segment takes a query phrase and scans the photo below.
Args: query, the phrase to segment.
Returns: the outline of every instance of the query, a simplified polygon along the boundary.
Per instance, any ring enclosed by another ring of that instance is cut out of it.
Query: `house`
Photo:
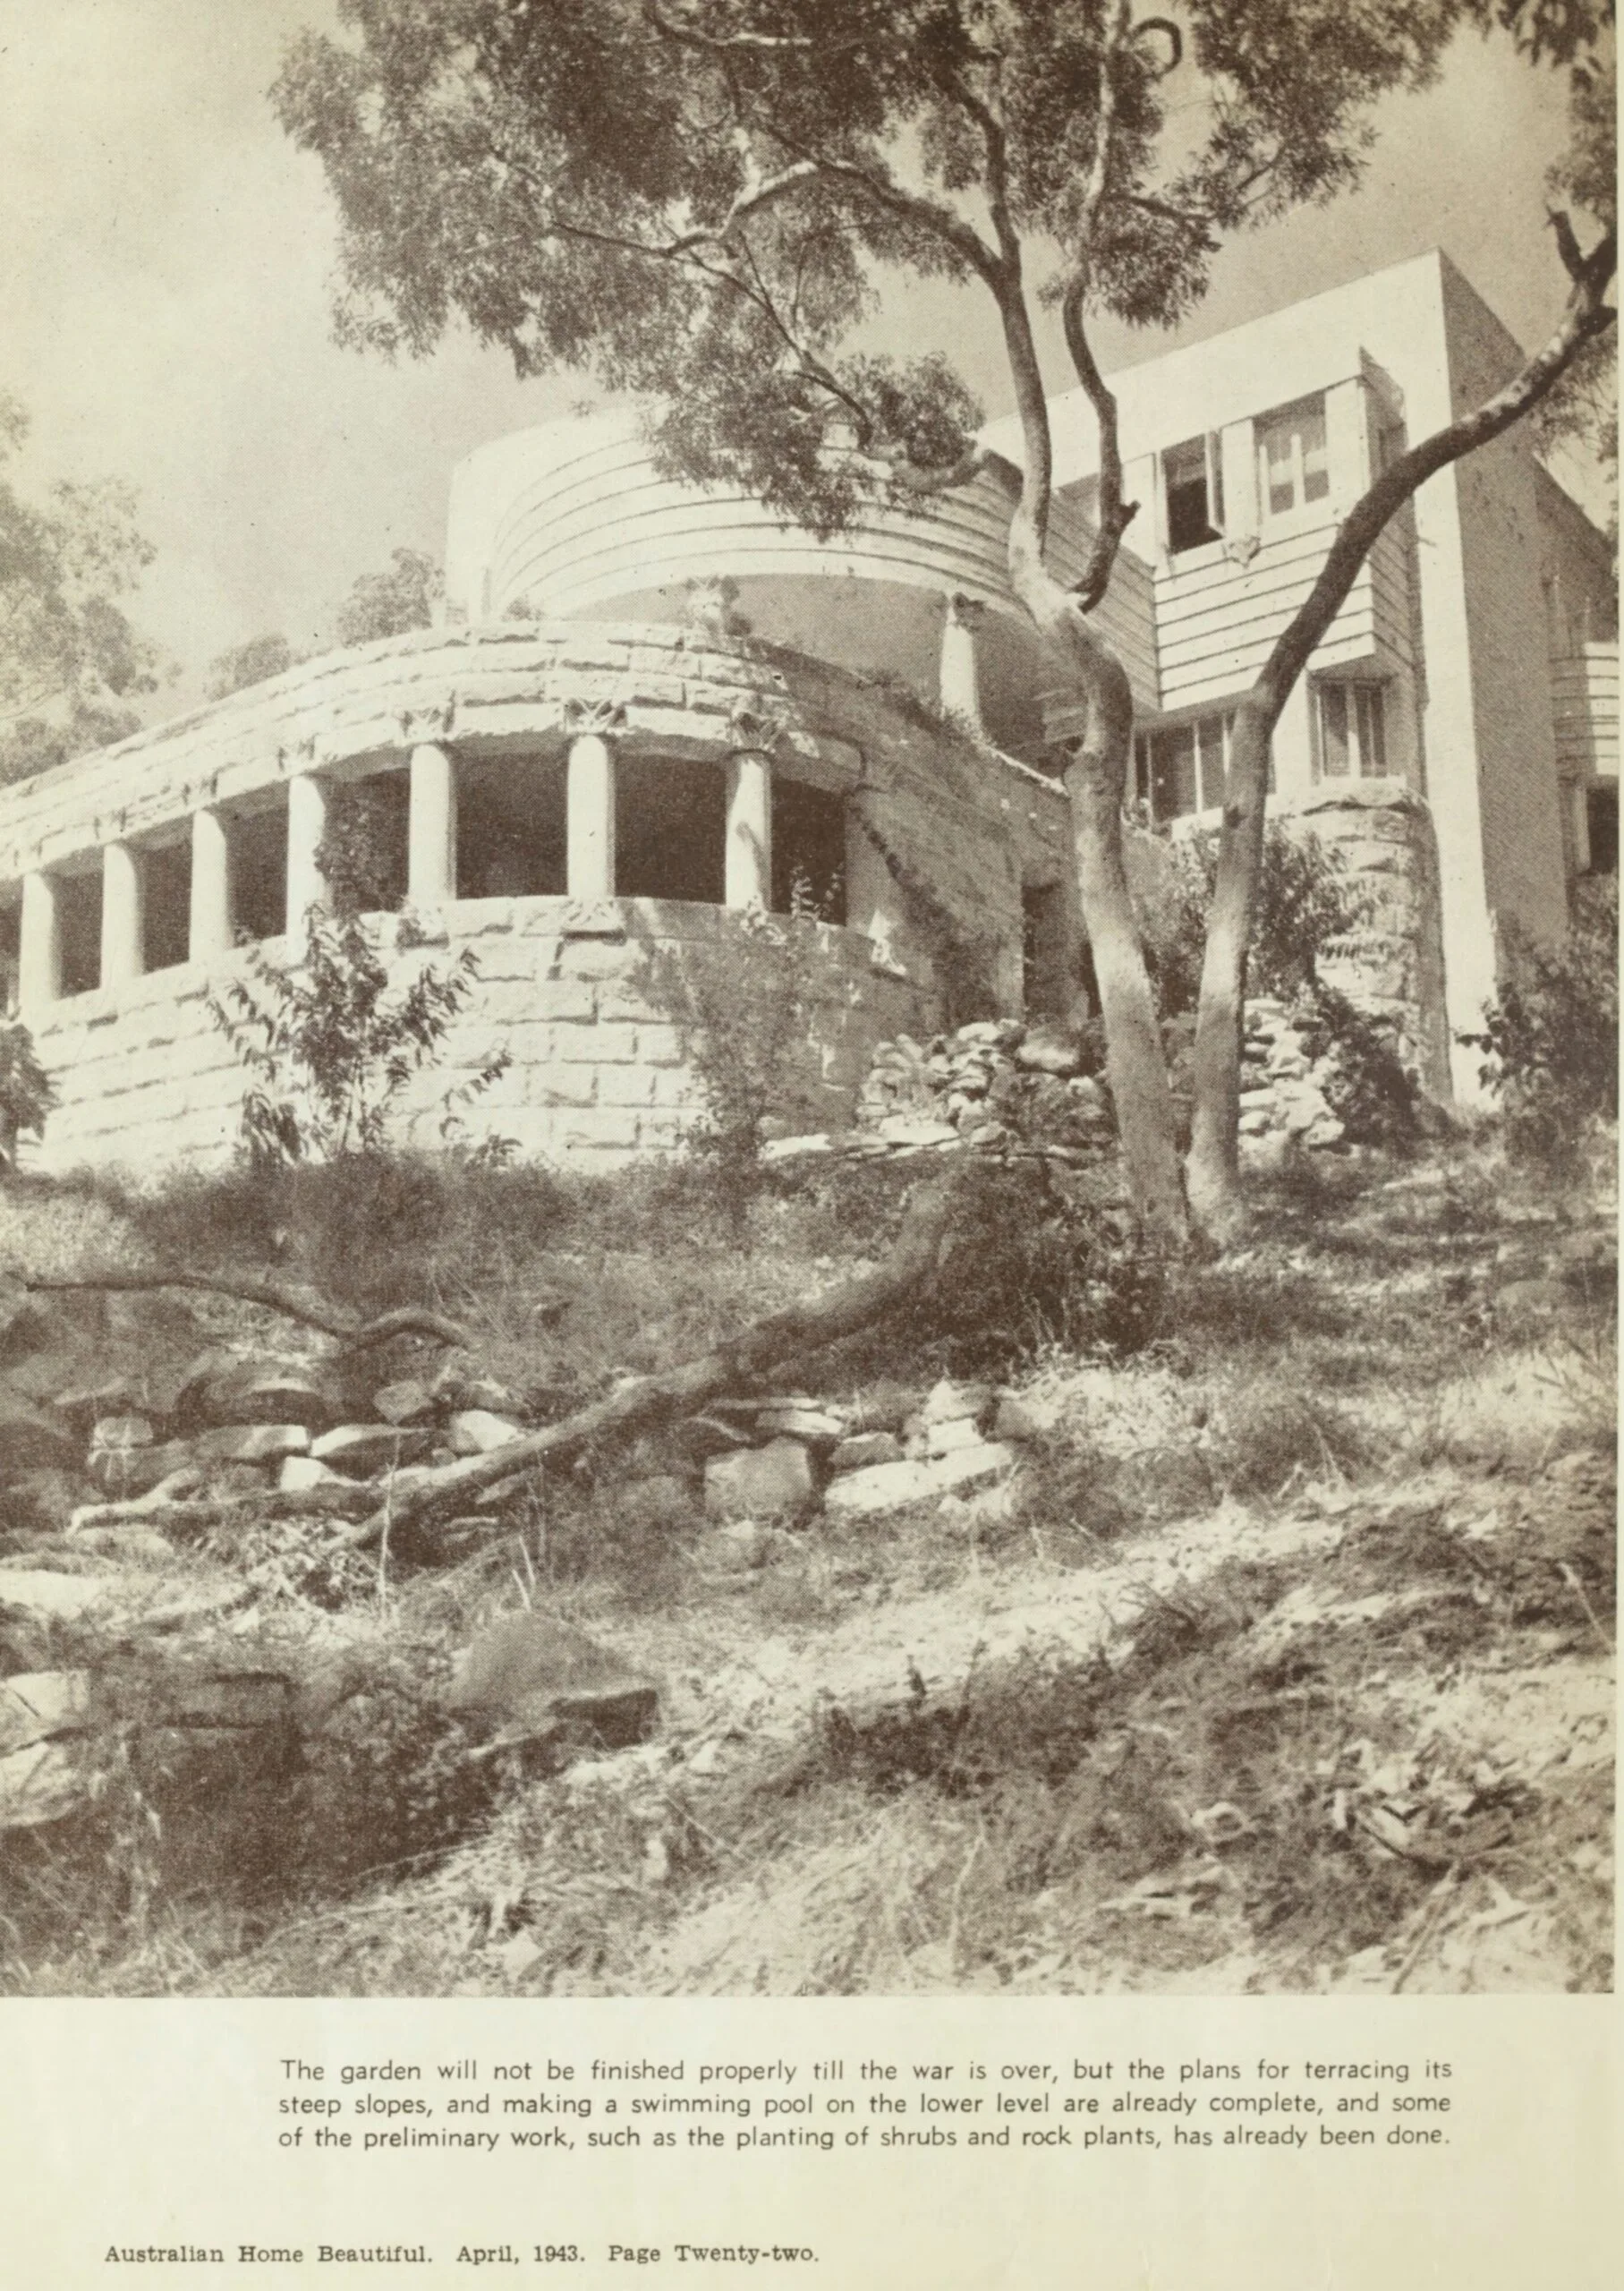
[[[0,793],[0,912],[21,1009],[60,1091],[46,1163],[207,1161],[229,1150],[242,1083],[206,1001],[253,941],[292,943],[322,888],[317,856],[336,789],[370,788],[418,959],[473,945],[481,984],[410,1119],[432,1137],[438,1096],[506,1048],[511,1063],[479,1118],[531,1154],[618,1159],[673,1146],[694,1103],[679,1029],[650,989],[649,954],[707,943],[727,908],[813,907],[825,992],[814,1034],[828,1113],[838,1119],[879,1037],[985,1010],[1067,1007],[1084,971],[1059,767],[1069,722],[1004,574],[1004,498],[989,478],[920,510],[874,506],[833,542],[780,526],[750,498],[676,487],[655,473],[632,422],[601,414],[525,430],[472,454],[452,476],[444,626],[327,657]],[[1610,550],[1518,430],[1430,481],[1382,536],[1288,705],[1273,745],[1275,808],[1339,846],[1373,890],[1369,926],[1341,952],[1348,983],[1393,1019],[1416,1069],[1440,1097],[1475,1088],[1475,1059],[1455,1043],[1494,986],[1509,932],[1559,934],[1577,875],[1617,865],[1617,620]],[[1139,712],[1135,793],[1150,820],[1176,834],[1218,806],[1231,710],[1322,562],[1338,519],[1388,456],[1487,394],[1520,360],[1517,345],[1443,256],[1430,252],[1118,375],[1128,496],[1142,504],[1099,617],[1127,668]],[[1080,567],[1091,530],[1093,425],[1076,396],[1056,399],[1055,566]]]

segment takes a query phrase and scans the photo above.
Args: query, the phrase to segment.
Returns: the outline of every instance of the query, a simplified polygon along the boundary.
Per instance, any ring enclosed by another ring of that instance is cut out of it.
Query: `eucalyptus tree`
[[[1425,83],[1471,0],[1179,0],[1177,15],[1135,15],[1133,0],[338,0],[345,38],[305,32],[290,47],[273,97],[287,132],[322,160],[341,214],[340,339],[385,354],[428,353],[455,319],[509,353],[522,377],[574,368],[646,400],[651,451],[669,475],[742,484],[781,516],[832,535],[875,493],[896,503],[941,494],[991,469],[1009,493],[1008,580],[1040,635],[1047,680],[1076,696],[1067,770],[1079,898],[1094,958],[1126,1171],[1144,1227],[1174,1242],[1188,1231],[1173,1103],[1124,871],[1120,822],[1133,745],[1129,678],[1094,617],[1136,507],[1124,499],[1116,404],[1093,347],[1100,317],[1169,327],[1198,302],[1224,239],[1356,182],[1380,97]],[[1018,468],[977,444],[980,407],[948,354],[878,352],[864,331],[890,284],[901,277],[947,280],[990,299],[1021,430]],[[1228,813],[1203,1070],[1218,1123],[1229,1119],[1263,794],[1245,744]],[[1065,583],[1048,562],[1054,455],[1034,321],[1050,305],[1100,433],[1096,532],[1080,580]]]

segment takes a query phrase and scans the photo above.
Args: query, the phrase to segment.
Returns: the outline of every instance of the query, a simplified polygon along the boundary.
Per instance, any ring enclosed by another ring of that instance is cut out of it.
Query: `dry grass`
[[[35,1990],[436,1994],[1605,1987],[1610,1973],[1612,1335],[1604,1278],[1592,1268],[1543,1307],[1499,1305],[1497,1255],[1528,1230],[1501,1172],[1464,1152],[1401,1171],[1348,1165],[1279,1189],[1245,1255],[1136,1286],[1108,1252],[1087,1262],[1071,1295],[1096,1298],[1066,1344],[999,1311],[993,1348],[1042,1430],[1013,1487],[873,1526],[822,1524],[778,1538],[766,1566],[718,1577],[696,1512],[646,1513],[621,1495],[626,1459],[598,1458],[517,1504],[459,1566],[417,1573],[370,1561],[335,1585],[308,1537],[249,1554],[269,1586],[236,1658],[307,1672],[353,1641],[371,1665],[367,1692],[306,1757],[269,1855],[204,1858],[154,1869],[115,1792],[94,1834],[35,1840],[27,1890],[0,1898],[11,1982]],[[756,1201],[745,1250],[680,1176],[585,1188],[500,1171],[460,1186],[402,1167],[344,1214],[390,1242],[334,1282],[359,1307],[425,1294],[472,1323],[497,1372],[559,1392],[684,1357],[741,1318],[836,1277],[884,1245],[896,1196],[869,1173]],[[447,1652],[487,1618],[525,1603],[593,1632],[664,1683],[660,1742],[549,1777],[498,1759],[472,1767],[436,1696]],[[977,1354],[964,1307],[955,1333],[922,1323],[845,1350],[814,1384],[887,1419],[901,1394]],[[234,1250],[242,1206],[192,1192],[53,1228],[35,1202],[37,1246]],[[285,1264],[313,1264],[337,1213],[314,1186],[277,1242]]]

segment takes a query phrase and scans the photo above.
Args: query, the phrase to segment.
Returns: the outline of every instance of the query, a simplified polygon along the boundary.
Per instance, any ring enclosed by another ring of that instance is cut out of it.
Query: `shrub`
[[[1248,959],[1248,991],[1288,1001],[1317,982],[1317,962],[1330,942],[1354,931],[1365,917],[1367,898],[1349,877],[1341,854],[1310,833],[1293,834],[1276,822],[1266,830]],[[1207,924],[1217,872],[1217,838],[1208,832],[1158,841],[1165,860],[1140,887],[1135,902],[1147,960],[1164,1020],[1196,1009]]]
[[[1570,1171],[1581,1158],[1586,1133],[1597,1120],[1616,1120],[1618,1110],[1618,897],[1616,878],[1599,878],[1581,886],[1569,936],[1554,949],[1512,942],[1510,975],[1486,1007],[1484,1031],[1459,1038],[1485,1053],[1480,1077],[1499,1102],[1508,1148],[1514,1159],[1560,1172]]]
[[[1421,1099],[1418,1083],[1401,1060],[1390,1030],[1356,1007],[1346,996],[1315,981],[1300,996],[1292,1012],[1304,1052],[1315,1065],[1317,1081],[1331,1111],[1342,1122],[1348,1141],[1398,1150],[1413,1142],[1419,1132]]]
[[[412,1077],[437,1057],[479,974],[473,950],[464,950],[448,971],[426,965],[395,995],[379,942],[354,911],[336,916],[313,907],[307,916],[304,958],[295,967],[282,968],[253,948],[247,954],[249,976],[208,997],[208,1008],[252,1077],[242,1108],[242,1134],[251,1162],[272,1167],[380,1151],[389,1114]],[[509,1062],[504,1051],[474,1078],[475,1091],[492,1085]],[[471,1086],[464,1083],[454,1095],[465,1102]]]
[[[688,1133],[687,1145],[713,1163],[723,1199],[739,1224],[759,1184],[761,1151],[771,1120],[805,1127],[815,1118],[809,1043],[821,969],[817,939],[802,886],[797,883],[792,914],[784,917],[753,907],[721,916],[719,936],[708,945],[650,952],[641,983],[646,995],[677,1026],[687,1060],[701,1090],[705,1111]]]
[[[6,1174],[15,1166],[17,1140],[22,1135],[40,1136],[47,1113],[57,1102],[55,1088],[38,1060],[30,1032],[21,1021],[0,1025],[0,1176]]]

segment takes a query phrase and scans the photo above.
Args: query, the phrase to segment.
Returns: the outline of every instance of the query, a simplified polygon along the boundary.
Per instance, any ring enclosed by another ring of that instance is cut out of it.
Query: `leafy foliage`
[[[206,694],[210,702],[221,700],[234,693],[285,672],[295,664],[296,656],[286,637],[279,634],[260,635],[220,653],[210,665],[206,675]]]
[[[244,951],[247,974],[208,999],[209,1011],[251,1077],[242,1111],[242,1135],[251,1160],[271,1167],[378,1152],[385,1143],[388,1117],[412,1077],[433,1061],[479,975],[474,951],[466,948],[448,970],[421,965],[398,992],[374,934],[354,912],[335,916],[316,907],[307,915],[305,958],[297,967],[283,967],[252,947]],[[472,1086],[482,1090],[495,1082],[509,1062],[505,1051],[489,1063]]]
[[[341,917],[393,909],[400,906],[406,890],[404,855],[389,834],[392,818],[390,793],[374,782],[338,783],[330,789],[323,836],[317,851],[317,864],[327,886],[331,909]]]
[[[1343,187],[1364,166],[1367,108],[1383,92],[1426,81],[1461,8],[1448,0],[1194,0],[1176,25],[1082,0],[675,0],[669,9],[616,0],[341,1],[348,40],[306,31],[289,47],[273,98],[291,136],[322,159],[343,216],[340,337],[387,355],[429,353],[455,319],[510,353],[520,375],[588,368],[608,388],[658,394],[650,430],[657,456],[674,474],[738,481],[775,509],[826,533],[851,517],[870,485],[902,493],[950,473],[970,443],[977,412],[961,377],[940,354],[880,359],[855,342],[885,270],[981,284],[1008,301],[1013,246],[1023,245],[1041,294],[1084,283],[1089,302],[1136,324],[1172,322],[1201,297],[1221,236]]]
[[[1509,1150],[1520,1161],[1565,1173],[1578,1164],[1591,1126],[1598,1120],[1616,1120],[1618,1111],[1618,896],[1616,878],[1603,878],[1581,887],[1572,927],[1565,941],[1554,949],[1523,944],[1514,950],[1514,973],[1486,1007],[1484,1030],[1460,1038],[1485,1052],[1481,1078],[1500,1102]]]
[[[15,1021],[0,1026],[0,1176],[14,1164],[17,1139],[23,1135],[40,1136],[47,1113],[57,1102],[56,1089],[38,1060],[31,1034],[24,1024]]]
[[[1415,1142],[1420,1121],[1420,1093],[1417,1082],[1402,1062],[1390,1029],[1356,1006],[1348,997],[1315,980],[1310,980],[1292,1010],[1304,1052],[1315,1063],[1318,1081],[1331,1111],[1342,1123],[1348,1141],[1399,1150]]]
[[[128,486],[107,479],[91,482],[59,481],[49,487],[43,503],[29,503],[10,482],[0,481],[0,781],[13,781],[137,728],[138,717],[115,703],[157,689],[156,653],[128,620],[117,600],[134,586],[154,552],[135,524],[135,496]],[[30,427],[26,412],[14,398],[0,391],[0,463],[22,445]]]
[[[704,1096],[705,1112],[688,1135],[690,1146],[714,1162],[722,1195],[741,1222],[754,1186],[769,1120],[811,1119],[811,1100],[806,1083],[811,1030],[821,968],[813,924],[800,896],[787,918],[753,907],[719,916],[720,934],[711,944],[652,952],[644,965],[643,990],[681,1031],[684,1054]]]
[[[360,645],[431,626],[436,603],[443,592],[443,575],[437,561],[424,552],[404,547],[395,549],[387,570],[359,576],[335,617],[335,641],[342,647]]]
[[[1290,1001],[1317,983],[1317,963],[1329,944],[1357,929],[1367,911],[1367,898],[1349,874],[1341,854],[1309,832],[1294,832],[1272,821],[1266,830],[1248,959],[1248,988],[1257,993]],[[1140,923],[1162,1018],[1176,1018],[1195,1009],[1198,998],[1207,913],[1218,867],[1216,836],[1199,834],[1169,839],[1159,847],[1166,856],[1152,889],[1140,895]]]

